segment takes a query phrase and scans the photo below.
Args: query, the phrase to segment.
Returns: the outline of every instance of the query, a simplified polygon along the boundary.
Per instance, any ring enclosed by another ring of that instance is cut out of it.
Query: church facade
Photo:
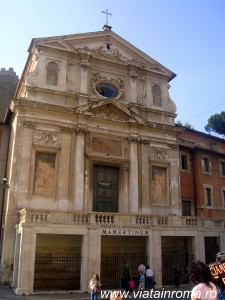
[[[29,294],[39,290],[75,289],[86,291],[93,273],[100,273],[103,288],[120,288],[122,280],[122,267],[126,262],[130,264],[133,276],[137,276],[137,268],[141,261],[152,266],[158,287],[171,283],[172,267],[175,263],[181,270],[181,276],[185,277],[185,271],[190,258],[205,259],[205,237],[212,236],[218,239],[221,249],[225,246],[224,227],[211,219],[205,221],[195,216],[182,216],[179,175],[180,170],[179,143],[180,127],[175,126],[176,106],[169,94],[169,82],[174,78],[175,74],[113,32],[109,26],[105,26],[103,31],[90,33],[32,39],[29,49],[29,55],[18,87],[12,109],[14,114],[13,118],[7,178],[10,186],[5,195],[6,199],[2,256],[2,282],[8,282],[12,284],[17,294]]]

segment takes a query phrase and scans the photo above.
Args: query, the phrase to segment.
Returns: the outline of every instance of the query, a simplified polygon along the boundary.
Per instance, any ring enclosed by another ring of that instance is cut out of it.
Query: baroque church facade
[[[75,289],[87,291],[90,278],[95,273],[100,273],[103,288],[121,288],[122,267],[126,262],[130,264],[133,276],[137,276],[137,267],[141,261],[152,266],[158,287],[170,283],[173,264],[177,264],[184,279],[187,264],[192,257],[205,260],[205,237],[213,236],[219,239],[221,249],[225,247],[224,226],[219,228],[213,219],[207,220],[207,224],[211,224],[209,231],[207,226],[195,216],[182,216],[179,175],[180,170],[179,137],[183,129],[175,125],[176,107],[169,94],[169,82],[177,75],[135,47],[112,31],[110,26],[105,25],[103,31],[90,33],[32,39],[29,49],[29,55],[12,106],[13,116],[7,177],[11,186],[5,193],[6,198],[2,258],[2,282],[9,282],[14,287],[17,294],[31,294],[37,290]]]

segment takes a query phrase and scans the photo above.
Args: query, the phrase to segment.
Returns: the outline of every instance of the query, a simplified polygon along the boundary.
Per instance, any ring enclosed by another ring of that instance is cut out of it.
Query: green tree
[[[205,130],[208,132],[214,132],[221,135],[225,135],[225,111],[222,111],[219,115],[218,113],[211,116],[208,120],[208,124],[205,126]]]
[[[178,125],[183,126],[190,129],[194,129],[194,127],[190,124],[187,122],[184,124],[179,120],[177,122]]]

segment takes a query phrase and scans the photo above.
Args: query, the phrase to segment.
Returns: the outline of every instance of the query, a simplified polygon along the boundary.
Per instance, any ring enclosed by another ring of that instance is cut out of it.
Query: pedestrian
[[[124,282],[126,290],[127,291],[132,291],[132,288],[130,286],[130,282],[132,278],[131,277],[131,273],[130,269],[131,269],[127,261],[123,268],[123,272]]]
[[[141,263],[138,267],[138,273],[142,272],[145,276],[146,268],[143,262],[141,262]]]
[[[196,284],[192,290],[191,296],[191,300],[197,300],[201,299],[208,300],[216,300],[218,299],[218,295],[217,288],[215,284],[215,281],[208,266],[204,263],[200,261],[192,261],[189,266],[189,272],[190,280],[195,284]]]
[[[102,283],[101,285],[100,279],[98,274],[94,274],[91,280],[90,281],[89,287],[91,290],[91,300],[98,300],[98,296],[101,290]]]
[[[140,271],[139,274],[140,274],[139,283],[138,291],[146,289],[145,288],[145,277],[142,271]]]
[[[146,288],[149,288],[150,290],[154,288],[153,281],[154,278],[153,277],[154,275],[152,269],[148,266],[146,266]]]
[[[172,268],[172,272],[173,274],[175,287],[179,287],[179,282],[180,274],[180,270],[177,266],[173,266]]]

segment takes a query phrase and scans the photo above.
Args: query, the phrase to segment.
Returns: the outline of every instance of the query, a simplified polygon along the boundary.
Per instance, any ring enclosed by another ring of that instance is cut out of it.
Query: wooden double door
[[[118,212],[118,195],[119,169],[118,167],[99,165],[94,165],[93,178],[93,211],[102,212]]]

